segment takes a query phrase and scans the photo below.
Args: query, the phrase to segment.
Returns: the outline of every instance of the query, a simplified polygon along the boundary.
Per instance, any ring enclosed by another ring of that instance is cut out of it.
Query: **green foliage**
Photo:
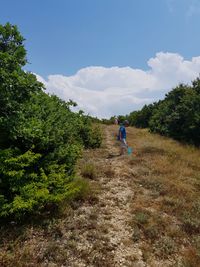
[[[9,146],[7,142],[7,136],[10,130],[13,126],[14,119],[15,115],[19,112],[23,103],[31,97],[31,94],[42,90],[43,86],[42,84],[38,82],[36,78],[33,74],[24,72],[22,69],[26,62],[26,51],[23,44],[24,39],[19,32],[16,26],[13,26],[8,23],[4,26],[0,25],[0,145]]]
[[[16,69],[16,67],[24,66],[26,63],[26,51],[23,44],[24,38],[23,38],[18,30],[17,26],[14,26],[7,22],[4,26],[0,24],[0,59],[1,59],[0,63],[1,68],[8,69],[11,71]]]
[[[40,212],[50,204],[57,204],[62,200],[74,198],[81,195],[85,186],[83,182],[76,178],[75,167],[77,160],[81,155],[83,147],[90,148],[99,147],[102,139],[99,127],[93,127],[92,120],[81,112],[73,113],[69,107],[77,105],[71,99],[67,103],[54,96],[50,96],[43,91],[43,85],[37,81],[36,77],[32,74],[22,70],[22,66],[26,63],[26,53],[23,43],[24,40],[16,27],[6,23],[5,27],[0,25],[0,137],[0,217],[8,218],[15,218],[19,219],[34,212]]]
[[[120,115],[118,116],[113,116],[108,119],[102,119],[102,123],[108,125],[114,124],[115,122],[116,117],[118,119],[118,123],[120,124],[124,122],[124,121],[129,119],[128,115],[123,116],[125,115]]]
[[[81,125],[79,133],[80,137],[81,137],[85,148],[96,148],[100,147],[102,140],[102,134],[99,126],[97,125],[92,125],[90,119],[86,118],[84,118],[84,123]]]
[[[136,111],[132,112],[126,117],[131,125],[141,128],[149,128],[151,132],[159,133],[159,134],[171,137],[177,140],[188,143],[198,146],[200,145],[200,78],[198,78],[192,82],[192,86],[185,85],[181,84],[175,88],[167,94],[164,100],[149,105],[145,105],[140,111]]]
[[[165,96],[167,97],[163,100],[155,111],[150,121],[150,130],[153,132],[157,132],[163,135],[169,136],[175,139],[186,142],[196,145],[200,145],[200,93],[199,89],[196,84],[196,87],[190,86],[180,85]],[[195,85],[199,79],[198,79],[192,83]]]
[[[156,105],[156,103],[152,104],[148,105],[146,105],[139,111],[135,111],[130,113],[128,117],[128,119],[131,125],[133,125],[139,128],[148,128],[149,126],[149,121],[152,115]]]
[[[65,199],[69,199],[72,197],[78,196],[81,190],[82,184],[77,183],[76,179],[72,179],[71,177],[67,177],[64,166],[53,164],[45,169],[37,165],[42,156],[41,154],[37,154],[29,150],[22,155],[18,149],[3,149],[0,154],[0,159],[1,163],[0,168],[1,177],[0,190],[0,217],[11,217],[20,218],[28,213],[32,213],[35,208],[38,212],[44,208],[47,203],[57,203]]]

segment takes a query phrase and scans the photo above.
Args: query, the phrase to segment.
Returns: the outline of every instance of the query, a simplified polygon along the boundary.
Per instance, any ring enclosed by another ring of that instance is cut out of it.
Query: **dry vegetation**
[[[108,126],[106,130],[106,138],[102,147],[98,149],[85,151],[84,156],[77,167],[78,174],[83,176],[88,184],[88,188],[83,196],[75,202],[70,203],[63,203],[59,210],[52,211],[54,216],[45,214],[42,219],[35,218],[20,226],[13,222],[6,226],[1,225],[0,252],[0,267],[59,266],[80,267],[84,266],[115,267],[121,266],[138,267],[156,267],[161,266],[170,267],[200,267],[200,151],[190,146],[185,146],[166,138],[150,134],[146,131],[128,127],[128,144],[134,148],[134,155],[118,157],[118,144],[114,137],[116,126]]]
[[[131,144],[138,153],[136,157],[129,160],[129,164],[132,171],[132,178],[135,197],[133,204],[133,217],[132,221],[133,231],[133,239],[141,245],[146,262],[151,266],[151,262],[153,258],[168,259],[174,260],[172,266],[196,267],[200,265],[200,170],[200,151],[192,147],[182,145],[172,140],[156,135],[149,134],[147,130],[129,129],[129,139]]]

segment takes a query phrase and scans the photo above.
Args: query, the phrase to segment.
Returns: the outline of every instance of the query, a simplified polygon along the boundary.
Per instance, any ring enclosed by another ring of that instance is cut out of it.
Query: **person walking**
[[[118,125],[118,118],[116,116],[114,119],[114,124],[117,125]]]
[[[127,135],[126,134],[126,127],[130,126],[129,125],[129,124],[128,120],[125,120],[120,126],[119,130],[119,134],[118,137],[119,135],[120,147],[120,155],[124,155],[125,153],[126,151],[127,153],[128,145],[126,139]]]

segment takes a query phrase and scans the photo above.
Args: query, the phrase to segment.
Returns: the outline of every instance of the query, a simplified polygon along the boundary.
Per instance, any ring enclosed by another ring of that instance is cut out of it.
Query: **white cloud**
[[[81,69],[74,76],[54,75],[49,75],[46,81],[41,76],[37,75],[38,80],[44,83],[48,93],[57,95],[61,98],[65,100],[71,99],[78,103],[79,108],[92,115],[100,117],[108,117],[117,114],[126,114],[132,111],[140,108],[145,104],[151,103],[159,98],[164,97],[164,94],[181,82],[189,83],[199,75],[200,71],[200,57],[194,57],[189,61],[184,59],[181,55],[173,53],[169,53],[159,52],[155,57],[150,59],[147,63],[150,68],[146,71],[139,69],[135,69],[128,67],[113,67],[109,68],[93,66]]]

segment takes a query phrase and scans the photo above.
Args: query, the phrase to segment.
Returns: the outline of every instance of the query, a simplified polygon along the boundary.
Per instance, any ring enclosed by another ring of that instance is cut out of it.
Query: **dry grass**
[[[84,178],[88,178],[94,180],[97,178],[97,169],[95,165],[92,163],[89,162],[85,163],[85,164],[81,166],[81,174]]]
[[[135,154],[116,159],[123,161],[122,167],[109,164],[108,155],[105,144],[99,149],[85,151],[84,156],[77,167],[78,173],[86,178],[90,185],[90,191],[81,200],[74,202],[70,206],[65,203],[60,207],[60,214],[53,218],[48,218],[22,226],[14,224],[0,226],[0,267],[59,266],[101,266],[113,267],[113,259],[112,248],[107,237],[109,233],[110,213],[106,214],[106,202],[98,206],[98,194],[101,194],[101,190],[106,190],[107,183],[117,175],[122,174],[124,179],[130,179],[134,194],[131,203],[132,214],[130,214],[130,224],[132,228],[132,241],[142,252],[142,257],[148,266],[199,267],[200,261],[200,151],[193,147],[182,145],[170,139],[151,134],[146,130],[127,128],[128,143],[134,149]],[[100,209],[104,209],[105,223],[100,225],[99,221],[101,216]],[[116,127],[110,126],[109,131],[116,132]]]
[[[151,134],[146,130],[128,128],[128,142],[137,152],[137,157],[130,159],[127,163],[132,168],[133,186],[136,192],[133,205],[133,237],[136,242],[143,244],[145,259],[148,264],[153,256],[161,259],[171,257],[177,260],[177,264],[182,264],[179,266],[192,267],[200,266],[200,153],[199,149],[193,147],[180,144],[177,142],[167,138]]]

